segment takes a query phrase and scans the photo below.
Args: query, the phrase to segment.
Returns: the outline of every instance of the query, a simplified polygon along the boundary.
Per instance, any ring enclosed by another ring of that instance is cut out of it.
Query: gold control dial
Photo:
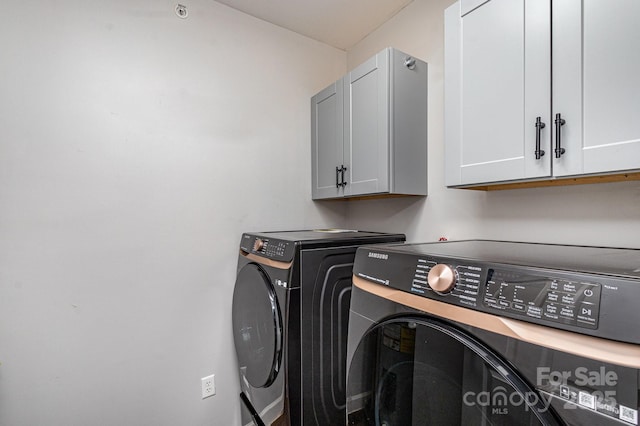
[[[444,294],[449,293],[455,286],[457,279],[455,271],[450,266],[442,264],[437,264],[430,269],[427,279],[429,286],[436,292]]]
[[[260,251],[264,246],[264,241],[261,239],[256,239],[253,246],[253,250],[256,251]]]

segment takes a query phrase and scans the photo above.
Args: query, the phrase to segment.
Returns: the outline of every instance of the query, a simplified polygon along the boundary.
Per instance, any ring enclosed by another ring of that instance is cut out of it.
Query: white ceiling
[[[346,51],[414,0],[216,0],[219,2],[253,16]]]

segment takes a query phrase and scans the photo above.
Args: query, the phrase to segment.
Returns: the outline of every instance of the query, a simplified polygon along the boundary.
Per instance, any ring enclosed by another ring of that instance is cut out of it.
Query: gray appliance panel
[[[461,241],[435,242],[429,243],[389,245],[385,248],[385,252],[420,254],[470,260],[477,262],[481,262],[579,272],[610,275],[633,278],[640,278],[640,249],[628,248],[600,247],[503,241],[487,240],[465,240]]]
[[[354,274],[364,279],[432,299],[493,314],[603,338],[640,344],[640,310],[637,305],[640,298],[640,277],[635,267],[640,264],[640,250],[485,241],[462,241],[446,243],[394,245],[359,248],[354,267]],[[448,264],[456,273],[458,282],[451,293],[443,295],[430,290],[426,277],[434,264]]]
[[[392,234],[347,230],[328,229],[324,230],[285,231],[273,232],[246,233],[241,237],[240,250],[244,252],[271,259],[284,262],[290,262],[294,260],[297,251],[304,249],[309,249],[384,243],[405,242],[405,234]],[[256,245],[257,240],[261,243]]]

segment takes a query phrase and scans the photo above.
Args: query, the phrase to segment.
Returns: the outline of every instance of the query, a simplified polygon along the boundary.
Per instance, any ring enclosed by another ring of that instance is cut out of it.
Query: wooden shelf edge
[[[526,188],[550,187],[589,184],[629,181],[636,181],[640,180],[640,172],[634,173],[626,173],[607,175],[589,176],[570,178],[565,178],[546,180],[541,180],[521,182],[517,182],[498,184],[492,184],[464,187],[459,187],[456,189],[461,189],[485,191],[493,191],[506,190]]]

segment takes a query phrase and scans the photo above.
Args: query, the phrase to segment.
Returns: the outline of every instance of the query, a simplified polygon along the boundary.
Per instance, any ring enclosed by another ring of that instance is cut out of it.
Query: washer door
[[[261,267],[256,264],[250,263],[243,267],[238,274],[234,290],[232,310],[233,329],[235,345],[240,370],[251,386],[258,388],[271,386],[278,373],[282,354],[282,337],[283,333],[281,315],[275,291],[268,276]]]
[[[347,407],[349,424],[385,426],[398,425],[556,425],[560,424],[544,399],[508,364],[475,338],[450,324],[432,318],[418,317],[405,317],[380,322],[367,332],[357,348],[349,371]]]

